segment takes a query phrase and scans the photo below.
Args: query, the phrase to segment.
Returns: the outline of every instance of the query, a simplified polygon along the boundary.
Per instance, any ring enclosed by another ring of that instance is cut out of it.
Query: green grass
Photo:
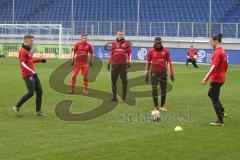
[[[226,83],[222,88],[221,93],[221,100],[229,116],[225,120],[225,126],[221,127],[211,127],[208,122],[216,120],[216,116],[210,101],[207,95],[208,87],[200,84],[201,80],[209,69],[209,66],[200,65],[200,69],[193,69],[192,66],[187,70],[184,65],[174,64],[175,76],[174,89],[167,97],[166,105],[168,109],[168,114],[162,115],[163,120],[159,122],[153,122],[144,120],[144,116],[153,109],[152,98],[138,98],[134,107],[121,103],[111,112],[99,118],[83,122],[69,122],[63,121],[57,118],[54,111],[56,103],[67,97],[66,95],[57,92],[51,89],[48,83],[49,77],[54,69],[65,61],[63,60],[49,60],[47,64],[37,64],[36,69],[41,80],[44,93],[43,98],[43,111],[49,116],[45,117],[36,117],[34,114],[35,108],[34,97],[26,103],[21,111],[24,116],[17,119],[10,109],[20,98],[26,90],[24,82],[21,78],[18,59],[6,59],[0,59],[0,85],[1,89],[0,104],[0,160],[78,160],[82,159],[87,160],[124,160],[129,159],[146,160],[144,159],[153,160],[161,159],[168,160],[176,159],[211,160],[225,160],[227,159],[236,160],[240,159],[240,131],[239,126],[240,122],[239,93],[240,88],[239,77],[239,66],[230,65]],[[101,101],[96,99],[79,96],[68,96],[69,99],[75,100],[71,110],[75,112],[86,111],[96,107]],[[106,63],[96,82],[89,85],[93,88],[111,92],[110,79],[110,73],[106,71]],[[129,78],[141,75],[143,72],[129,73]],[[185,129],[181,132],[175,132],[174,128],[179,125]],[[136,116],[139,112],[143,119],[138,120]],[[184,116],[174,120],[173,115]],[[80,77],[77,83],[81,84]],[[70,77],[65,81],[70,82]],[[124,117],[127,113],[128,117]],[[129,118],[130,114],[132,119]]]

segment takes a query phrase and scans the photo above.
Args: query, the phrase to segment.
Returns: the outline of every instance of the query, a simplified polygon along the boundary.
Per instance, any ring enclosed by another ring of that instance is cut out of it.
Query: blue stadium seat
[[[73,13],[73,19],[76,23],[75,34],[91,31],[95,34],[105,35],[114,34],[116,29],[125,27],[126,32],[129,35],[136,35],[137,7],[137,0],[126,0],[122,1],[116,0],[74,0]],[[163,23],[161,23],[158,27],[155,22],[190,22],[208,23],[209,19],[209,0],[140,0],[140,17],[139,35],[146,36],[152,35],[152,36],[156,35],[177,36],[176,24],[166,24],[165,34],[163,28]],[[15,20],[20,22],[29,21],[33,23],[36,21],[56,21],[62,23],[66,27],[71,27],[60,21],[72,21],[72,10],[71,12],[72,5],[70,0],[15,0]],[[236,23],[240,23],[240,4],[239,0],[212,0],[212,23],[218,23],[227,22]],[[0,8],[2,13],[0,16],[1,23],[8,23],[5,21],[12,21],[12,0],[0,0]],[[192,35],[190,23],[185,23],[180,25],[179,36],[185,36],[187,37]],[[194,26],[194,36],[206,36],[206,26]],[[234,30],[237,28],[230,25],[229,29],[223,29],[223,30],[228,37],[237,36],[232,34]],[[218,26],[213,26],[212,32],[216,32],[222,29]],[[112,28],[108,25],[110,21],[114,22]],[[81,21],[88,21],[85,26]],[[94,32],[90,28],[94,25]],[[93,22],[91,21],[99,21],[99,23]],[[151,28],[149,22],[152,22]],[[125,26],[123,24],[124,21]]]

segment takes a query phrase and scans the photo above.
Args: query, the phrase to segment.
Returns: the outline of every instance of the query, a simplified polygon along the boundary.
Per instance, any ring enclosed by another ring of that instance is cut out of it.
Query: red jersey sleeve
[[[42,62],[45,60],[41,58],[35,58],[34,60],[33,58],[33,63],[37,63]]]
[[[130,64],[131,60],[131,46],[129,42],[128,41],[128,46],[129,44],[127,51],[128,57],[128,61]]]
[[[149,50],[147,54],[147,62],[150,63],[151,63],[152,59],[151,50]]]
[[[92,54],[94,53],[93,48],[93,47],[90,43],[89,46],[89,53]]]
[[[195,49],[194,54],[195,55],[199,56],[198,55],[198,53]]]
[[[165,50],[166,54],[166,59],[170,72],[171,75],[174,75],[174,71],[173,68],[170,57],[170,53],[168,49]]]
[[[204,81],[208,81],[213,72],[216,68],[218,68],[219,65],[221,60],[221,54],[217,53],[215,54],[217,55],[215,55],[211,65],[211,67],[209,71],[206,76],[205,75]]]
[[[170,53],[168,49],[165,49],[164,51],[166,55],[166,60],[167,62],[171,62],[170,55]]]
[[[213,61],[212,64],[215,65],[216,69],[218,67],[221,60],[221,54],[219,53],[217,53],[216,56]]]
[[[107,63],[112,64],[112,59],[114,52],[114,48],[115,46],[113,41],[110,54],[109,61],[109,62]]]
[[[74,53],[76,53],[78,48],[78,44],[75,44],[74,49]]]
[[[27,55],[23,52],[20,51],[19,54],[20,62],[25,62],[26,64],[27,60]]]

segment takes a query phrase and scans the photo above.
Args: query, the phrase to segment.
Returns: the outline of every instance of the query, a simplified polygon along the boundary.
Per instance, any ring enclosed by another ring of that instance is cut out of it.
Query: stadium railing
[[[104,35],[109,36],[115,35],[116,29],[123,29],[126,33],[126,35],[131,36],[147,36],[151,37],[155,36],[170,37],[209,37],[209,23],[193,22],[135,22],[129,22],[121,21],[123,22],[109,21],[72,21],[74,22],[68,21],[27,21],[25,22],[21,21],[15,23],[18,24],[58,24],[62,24],[63,28],[71,29],[72,30],[71,34],[75,35],[79,35],[83,33],[87,33],[90,35]],[[220,32],[223,33],[225,38],[240,38],[240,23],[211,23],[211,34],[215,34]],[[0,24],[6,24],[11,23],[10,21],[0,21]],[[4,30],[0,30],[0,34],[4,32]]]

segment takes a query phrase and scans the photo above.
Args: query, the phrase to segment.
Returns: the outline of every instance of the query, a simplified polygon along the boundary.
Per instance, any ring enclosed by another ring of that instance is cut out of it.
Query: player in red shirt
[[[187,58],[186,65],[188,69],[188,63],[191,62],[195,68],[199,68],[198,67],[196,63],[196,60],[198,56],[197,52],[193,47],[193,45],[189,46],[192,47],[188,50],[187,54]]]
[[[211,43],[212,46],[215,50],[211,58],[211,67],[209,71],[205,77],[202,81],[202,84],[207,84],[208,81],[211,77],[210,88],[208,94],[208,95],[211,99],[213,105],[218,118],[217,122],[211,123],[209,124],[213,125],[220,126],[224,125],[223,118],[223,117],[228,115],[225,112],[224,114],[224,109],[219,99],[220,89],[223,84],[224,84],[225,80],[225,76],[227,69],[228,65],[227,60],[227,55],[225,51],[221,46],[222,39],[222,35],[220,32],[218,35],[212,36]]]
[[[108,65],[108,70],[110,70],[110,66],[112,68],[111,71],[112,91],[113,95],[112,102],[117,102],[117,85],[116,85],[119,74],[123,85],[123,88],[122,99],[124,103],[126,101],[127,87],[127,70],[130,66],[131,58],[131,46],[130,42],[124,39],[124,33],[122,30],[118,30],[117,33],[117,38],[112,44],[111,52]]]
[[[88,67],[90,67],[93,65],[93,61],[94,57],[93,49],[92,45],[88,42],[87,41],[87,34],[83,34],[81,38],[81,41],[74,45],[74,53],[72,61],[72,63],[74,66],[72,72],[72,87],[69,93],[69,94],[73,94],[74,92],[75,85],[76,81],[76,78],[80,70],[83,77],[83,82],[84,88],[83,92],[86,94],[87,94],[88,88],[88,74],[87,76],[88,71]],[[88,54],[92,55],[91,56],[91,57],[88,65]]]
[[[31,35],[25,35],[24,38],[24,44],[23,42],[22,47],[19,51],[19,56],[20,64],[22,72],[22,78],[23,78],[25,82],[27,87],[28,93],[24,95],[21,99],[17,104],[17,105],[12,108],[14,112],[15,112],[17,116],[20,116],[20,107],[29,99],[34,95],[34,90],[36,93],[36,115],[39,116],[44,116],[46,115],[41,112],[42,94],[42,89],[40,81],[35,71],[34,64],[39,62],[46,63],[46,59],[33,59],[31,51],[33,43],[33,38],[35,38]]]
[[[170,76],[173,83],[174,79],[174,73],[173,68],[170,57],[170,53],[169,50],[162,45],[162,40],[160,37],[156,37],[154,41],[154,46],[148,51],[147,58],[147,62],[145,74],[145,80],[147,84],[149,80],[149,73],[151,76],[152,94],[155,107],[156,110],[160,110],[165,112],[168,110],[164,107],[165,103],[166,96],[167,80],[167,68],[169,68],[170,72]],[[159,106],[158,101],[158,86],[160,82],[161,92],[161,106]]]

